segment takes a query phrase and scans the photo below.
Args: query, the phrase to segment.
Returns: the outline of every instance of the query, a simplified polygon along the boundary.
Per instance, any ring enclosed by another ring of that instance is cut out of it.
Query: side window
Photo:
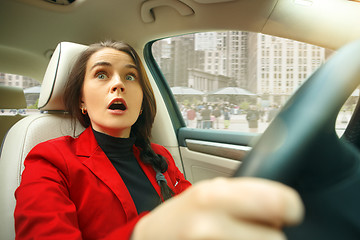
[[[333,51],[316,46],[282,38],[256,33],[237,31],[227,31],[223,32],[205,32],[163,39],[154,43],[152,49],[153,55],[168,83],[176,100],[187,127],[192,128],[219,129],[231,131],[252,132],[262,133],[268,126],[279,110],[289,98],[319,66],[323,64]],[[350,99],[344,107],[339,116],[338,120],[340,133],[353,110],[355,100]]]
[[[337,117],[336,124],[336,131],[338,135],[339,136],[340,136],[344,133],[347,126],[358,103],[359,99],[359,86],[349,97],[345,103],[342,107],[340,112]]]

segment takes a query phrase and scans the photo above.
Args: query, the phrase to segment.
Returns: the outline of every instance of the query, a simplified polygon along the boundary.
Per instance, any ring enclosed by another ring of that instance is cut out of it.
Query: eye
[[[108,78],[107,74],[104,72],[100,72],[95,75],[96,77],[97,78],[101,80],[104,80]]]
[[[136,80],[136,76],[134,76],[130,74],[129,74],[127,75],[126,75],[125,79],[129,81],[135,81]]]

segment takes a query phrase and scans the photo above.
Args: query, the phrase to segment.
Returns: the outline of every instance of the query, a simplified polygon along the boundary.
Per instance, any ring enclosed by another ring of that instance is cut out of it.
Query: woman
[[[64,98],[67,109],[86,129],[78,138],[62,137],[39,144],[27,156],[21,184],[15,193],[17,200],[15,212],[16,239],[187,239],[220,239],[224,238],[233,239],[256,237],[264,239],[282,235],[279,227],[298,222],[302,215],[302,205],[296,193],[283,185],[264,180],[246,179],[212,180],[191,187],[177,168],[170,154],[164,147],[149,142],[150,134],[156,110],[155,99],[143,66],[136,52],[129,45],[119,42],[107,42],[92,45],[81,55],[74,66],[67,85]],[[190,189],[181,194],[186,188]]]

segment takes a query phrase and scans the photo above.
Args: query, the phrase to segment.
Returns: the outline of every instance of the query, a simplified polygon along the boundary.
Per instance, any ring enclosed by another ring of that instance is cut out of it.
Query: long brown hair
[[[140,84],[143,91],[142,112],[134,124],[131,129],[131,135],[136,137],[135,145],[141,148],[141,160],[145,163],[152,165],[155,171],[163,173],[166,171],[168,166],[166,161],[163,156],[157,154],[152,150],[150,142],[151,131],[156,113],[156,104],[155,97],[144,67],[136,51],[129,45],[127,43],[115,41],[105,41],[90,45],[78,58],[73,67],[66,85],[64,95],[64,103],[66,109],[75,122],[77,119],[85,128],[89,127],[91,123],[88,115],[81,112],[81,104],[82,88],[84,81],[87,63],[91,56],[98,51],[104,48],[111,48],[128,54],[133,60],[139,70]],[[165,200],[174,195],[173,191],[168,186],[165,181],[161,181],[160,184],[162,194],[162,198]]]

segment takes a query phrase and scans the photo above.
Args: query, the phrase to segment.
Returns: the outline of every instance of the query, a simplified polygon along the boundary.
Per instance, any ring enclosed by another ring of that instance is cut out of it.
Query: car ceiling
[[[340,0],[146,0],[78,0],[68,6],[58,5],[42,0],[1,0],[0,5],[0,72],[14,73],[29,76],[41,81],[53,49],[62,41],[67,41],[88,44],[106,39],[124,40],[139,50],[143,48],[144,44],[152,40],[164,37],[192,32],[220,30],[240,30],[264,33],[298,40],[329,48],[336,49],[344,44],[360,37],[360,4],[354,1]]]

